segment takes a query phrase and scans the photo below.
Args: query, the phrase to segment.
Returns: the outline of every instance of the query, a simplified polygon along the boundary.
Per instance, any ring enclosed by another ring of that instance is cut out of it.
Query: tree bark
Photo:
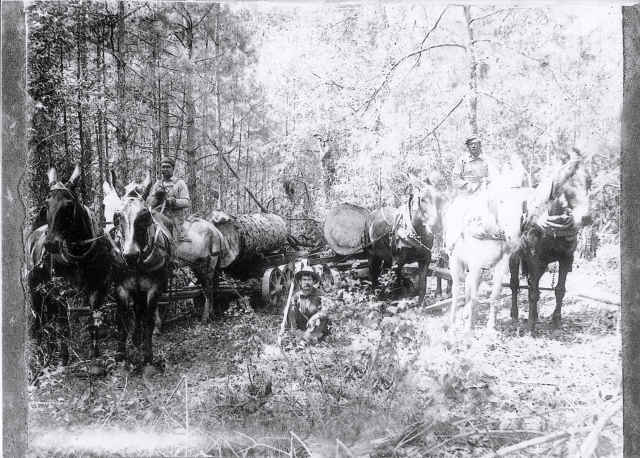
[[[187,185],[190,194],[192,211],[197,212],[200,208],[200,202],[198,195],[195,160],[195,103],[193,94],[194,88],[193,84],[194,72],[193,52],[194,36],[193,23],[190,17],[184,17],[185,37],[185,43],[188,59],[186,64],[185,85],[186,134],[186,143],[185,147],[187,167]]]
[[[240,271],[252,266],[265,254],[282,249],[287,244],[288,236],[285,220],[276,214],[265,214],[241,215],[237,217],[231,217],[220,211],[212,211],[205,218],[214,223],[223,234],[229,244],[229,255],[223,259],[221,267]]]
[[[621,267],[622,285],[622,362],[624,407],[623,412],[624,457],[640,457],[640,332],[640,281],[640,233],[637,226],[640,219],[640,206],[636,205],[640,197],[640,103],[640,6],[634,5],[622,8],[623,44],[623,100],[621,166],[621,249],[622,263]]]
[[[116,32],[116,48],[114,51],[115,56],[117,73],[116,90],[117,107],[118,107],[116,131],[116,139],[118,147],[116,166],[117,173],[121,180],[126,183],[129,177],[127,162],[127,145],[128,137],[126,131],[126,116],[125,109],[126,105],[125,98],[125,58],[124,54],[125,18],[125,5],[124,1],[119,1],[118,6],[118,18]]]
[[[471,21],[470,6],[464,4],[463,9],[467,34],[467,41],[466,45],[467,49],[467,57],[469,65],[469,90],[468,94],[469,108],[469,124],[472,134],[478,134],[477,112],[477,87],[478,83],[477,74],[477,64],[474,39],[474,34]]]

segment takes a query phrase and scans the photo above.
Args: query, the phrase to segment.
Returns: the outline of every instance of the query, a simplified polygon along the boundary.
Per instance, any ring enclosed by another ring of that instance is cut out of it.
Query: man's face
[[[300,287],[304,294],[306,294],[310,293],[313,287],[314,281],[312,276],[310,275],[302,275],[300,281]]]
[[[474,158],[479,156],[481,152],[481,145],[480,141],[475,140],[468,143],[467,144],[468,149],[470,153]]]
[[[170,164],[165,162],[161,164],[161,172],[163,176],[163,177],[166,181],[172,177],[174,168]]]

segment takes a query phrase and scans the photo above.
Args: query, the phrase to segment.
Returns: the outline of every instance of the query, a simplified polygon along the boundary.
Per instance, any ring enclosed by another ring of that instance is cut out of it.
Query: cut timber
[[[255,267],[256,263],[269,253],[284,249],[287,244],[287,230],[285,220],[278,215],[266,213],[247,215],[242,215],[234,217],[219,211],[212,211],[206,216],[207,220],[213,222],[226,238],[229,245],[229,252],[221,261],[221,268],[238,270],[248,267]]]
[[[348,255],[362,250],[363,246],[363,238],[365,227],[365,222],[369,212],[367,209],[350,204],[341,204],[329,211],[325,219],[324,228],[324,235],[330,247],[336,252],[342,255]]]
[[[581,288],[580,292],[567,290],[565,294],[571,294],[576,296],[594,300],[604,303],[621,306],[621,300],[619,296],[613,294],[594,291]],[[555,289],[550,287],[540,287],[539,290],[544,291],[555,291]],[[529,289],[528,285],[519,285],[519,289]],[[510,287],[510,284],[505,282],[501,285],[504,287]]]

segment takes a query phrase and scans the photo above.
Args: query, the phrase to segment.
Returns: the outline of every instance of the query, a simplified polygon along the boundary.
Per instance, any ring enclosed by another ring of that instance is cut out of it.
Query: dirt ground
[[[329,295],[335,320],[331,336],[317,344],[290,343],[283,349],[276,343],[281,316],[235,301],[223,319],[201,326],[186,304],[170,313],[171,321],[155,341],[155,371],[143,371],[130,364],[116,364],[113,358],[113,335],[104,333],[104,354],[98,365],[76,360],[66,369],[53,365],[43,368],[32,362],[29,384],[29,448],[31,457],[158,456],[275,456],[466,457],[471,456],[558,457],[573,456],[583,447],[590,432],[598,439],[594,457],[622,456],[621,373],[621,342],[618,327],[619,307],[574,295],[588,289],[620,296],[619,247],[607,244],[592,261],[577,259],[569,278],[563,310],[563,330],[551,332],[549,325],[555,301],[552,291],[541,293],[539,333],[533,337],[526,332],[527,293],[519,293],[520,321],[516,324],[509,319],[509,298],[503,299],[496,333],[485,330],[488,304],[483,300],[473,337],[447,327],[448,309],[427,313],[410,298],[385,302],[374,299],[362,287],[341,288]],[[543,278],[543,286],[551,286],[555,276],[548,272]],[[77,354],[87,344],[77,339]],[[31,345],[32,360],[37,359],[38,351]],[[436,302],[431,292],[428,303]]]

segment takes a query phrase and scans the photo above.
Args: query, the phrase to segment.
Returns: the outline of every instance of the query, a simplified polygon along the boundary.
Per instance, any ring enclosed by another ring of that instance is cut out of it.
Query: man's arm
[[[464,162],[462,156],[456,160],[456,161],[452,170],[452,183],[455,189],[459,189],[466,190],[467,182],[463,179],[462,174],[464,166]]]
[[[186,208],[190,206],[190,198],[188,190],[186,183],[182,180],[178,180],[175,187],[176,192],[174,208]]]
[[[155,181],[151,188],[151,189],[148,196],[146,200],[146,202],[149,206],[154,207],[158,204],[157,198],[156,198],[155,194],[157,190],[158,181]]]

